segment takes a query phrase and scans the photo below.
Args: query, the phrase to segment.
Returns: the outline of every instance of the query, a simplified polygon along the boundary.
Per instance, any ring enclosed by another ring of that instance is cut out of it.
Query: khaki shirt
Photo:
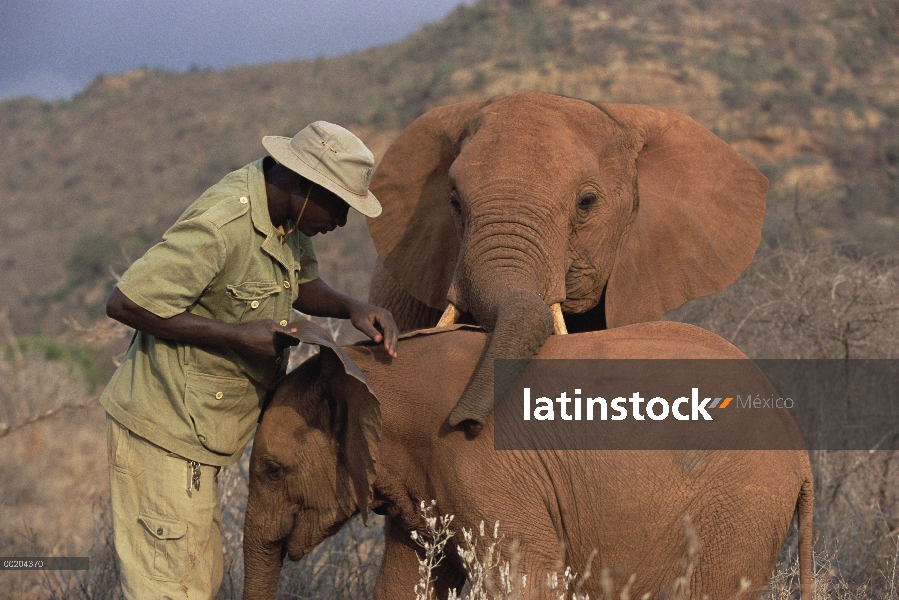
[[[117,287],[133,302],[164,319],[185,312],[233,324],[268,318],[285,325],[290,319],[298,285],[318,278],[317,263],[310,238],[297,231],[281,239],[270,221],[261,159],[227,175],[192,204],[156,245],[126,271]],[[243,356],[234,351],[163,340],[138,331],[123,361],[99,400],[109,414],[126,428],[165,449],[192,460],[211,465],[226,465],[235,463],[253,432],[266,392],[274,385],[283,359],[259,359]]]

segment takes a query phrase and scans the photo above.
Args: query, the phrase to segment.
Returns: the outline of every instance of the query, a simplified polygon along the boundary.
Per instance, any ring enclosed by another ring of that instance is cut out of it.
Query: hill
[[[268,134],[292,135],[311,120],[326,119],[351,128],[380,156],[401,128],[427,109],[442,104],[531,88],[601,101],[675,105],[734,145],[771,179],[766,241],[842,244],[853,252],[899,252],[899,7],[892,0],[810,0],[801,4],[787,0],[659,0],[634,3],[615,0],[481,0],[395,44],[335,58],[273,64],[220,71],[201,70],[183,73],[142,70],[98,78],[72,100],[48,103],[25,97],[0,103],[0,287],[4,290],[0,308],[8,311],[16,332],[55,335],[65,330],[64,318],[87,322],[100,316],[114,276],[149,247],[199,193],[226,173],[262,155],[261,136]],[[352,295],[364,296],[375,255],[362,218],[356,218],[344,230],[316,242],[326,280]]]
[[[71,101],[46,103],[27,98],[0,102],[0,335],[6,344],[0,356],[0,451],[0,544],[8,556],[91,555],[92,570],[51,579],[11,571],[0,577],[2,589],[17,589],[21,597],[114,597],[117,579],[108,524],[90,510],[108,505],[103,413],[94,396],[108,377],[96,353],[116,354],[103,340],[127,341],[126,331],[100,317],[115,276],[150,246],[200,192],[228,172],[262,155],[261,135],[294,133],[311,120],[327,119],[350,127],[380,156],[404,125],[433,106],[530,88],[603,101],[675,105],[720,135],[761,168],[771,181],[764,250],[739,281],[721,294],[690,303],[669,316],[718,332],[754,358],[884,358],[896,355],[899,283],[895,260],[879,261],[877,254],[899,256],[899,7],[894,0],[538,0],[482,0],[398,43],[332,59],[283,63],[221,71],[175,73],[142,70],[100,77]],[[815,519],[818,596],[832,599],[893,597],[896,582],[897,452],[814,452],[817,503]],[[381,530],[356,523],[305,561],[288,567],[283,588],[295,596],[360,597],[352,581],[370,591],[377,570]],[[356,215],[345,229],[315,240],[325,279],[340,290],[364,298],[375,254],[363,220]],[[227,575],[221,598],[240,595],[243,503],[246,497],[246,459],[221,473]],[[798,584],[786,553],[767,598],[787,598]],[[98,326],[81,334],[70,320]]]

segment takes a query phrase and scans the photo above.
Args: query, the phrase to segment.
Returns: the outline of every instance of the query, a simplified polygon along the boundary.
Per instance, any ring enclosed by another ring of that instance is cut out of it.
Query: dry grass
[[[721,335],[754,359],[803,359],[826,358],[834,359],[899,358],[899,346],[896,341],[899,330],[899,272],[896,261],[873,257],[850,257],[831,247],[822,247],[813,249],[789,248],[772,249],[763,247],[752,264],[738,280],[723,292],[693,301],[670,313],[666,318],[692,323]]]
[[[92,552],[95,531],[108,495],[103,411],[91,396],[88,385],[71,366],[61,361],[48,360],[43,352],[35,349],[20,350],[15,338],[7,337],[7,343],[0,347],[0,455],[4,456],[0,464],[0,556],[85,556]],[[27,599],[52,596],[69,585],[68,574],[61,572],[0,571],[0,594],[12,590],[11,597]]]
[[[590,595],[582,590],[585,582],[592,577],[592,564],[597,554],[596,549],[588,558],[584,573],[578,574],[566,566],[563,573],[547,572],[545,579],[529,582],[526,575],[519,574],[518,568],[521,558],[516,539],[506,544],[504,536],[500,534],[500,522],[495,522],[492,532],[486,531],[482,520],[477,531],[462,528],[460,541],[450,527],[454,515],[437,516],[436,502],[432,500],[429,506],[421,501],[420,510],[423,532],[413,531],[411,535],[423,554],[419,559],[419,582],[415,588],[415,600],[436,600],[433,588],[433,571],[444,559],[448,542],[455,541],[450,547],[458,556],[468,578],[461,595],[455,590],[450,590],[448,600],[519,600],[536,587],[545,586],[553,600],[590,600]],[[685,546],[681,573],[663,593],[663,597],[672,600],[686,600],[691,597],[689,586],[701,542],[687,515],[682,522]],[[609,569],[603,567],[598,574],[601,593],[597,600],[630,600],[632,587],[637,577],[632,574],[620,589],[615,589]],[[750,584],[745,580],[737,598]],[[645,593],[640,600],[649,600],[651,594]]]
[[[462,528],[462,540],[455,539],[456,543],[446,550],[447,542],[455,538],[450,526],[454,515],[437,516],[434,501],[429,506],[422,502],[420,511],[424,533],[412,532],[412,538],[420,547],[419,568],[420,580],[415,589],[416,600],[431,600],[435,597],[431,586],[433,569],[443,560],[445,551],[457,552],[469,578],[461,597],[452,589],[448,600],[464,597],[470,600],[517,600],[523,596],[529,584],[526,577],[517,575],[516,566],[521,558],[515,540],[505,546],[499,522],[495,523],[492,533],[486,532],[482,521],[478,532]],[[841,572],[832,546],[818,541],[819,550],[814,553],[814,600],[860,600],[878,598],[893,600],[899,591],[899,544],[895,544],[889,573],[884,573],[881,581],[852,584]],[[595,555],[590,556],[584,574],[575,573],[567,566],[563,574],[547,573],[546,581],[530,582],[530,586],[545,585],[554,600],[589,600],[590,596],[582,591],[584,582],[593,576],[590,568]],[[683,520],[685,550],[681,572],[663,596],[671,600],[686,600],[690,598],[689,583],[702,542],[687,516]],[[799,597],[799,574],[797,557],[789,552],[775,569],[763,600],[793,600]],[[615,589],[609,570],[603,567],[598,574],[601,593],[595,600],[631,600],[631,588],[636,580],[633,574],[621,588]],[[750,585],[746,580],[733,598],[743,598]],[[649,600],[649,593],[642,595],[641,600]]]

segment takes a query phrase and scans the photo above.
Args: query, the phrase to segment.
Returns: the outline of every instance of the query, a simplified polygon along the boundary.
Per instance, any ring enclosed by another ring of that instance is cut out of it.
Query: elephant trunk
[[[478,206],[463,243],[454,289],[465,303],[462,307],[473,316],[477,323],[492,333],[491,339],[465,392],[450,416],[451,426],[467,420],[481,426],[493,408],[494,393],[493,368],[495,359],[530,359],[535,355],[553,332],[565,332],[560,309],[555,307],[558,314],[554,315],[550,305],[565,301],[565,257],[560,250],[565,248],[556,238],[563,239],[555,213],[541,209],[549,203],[530,202],[526,209],[510,213],[506,195],[497,195]],[[503,382],[496,382],[499,391],[503,391]],[[558,233],[548,237],[546,231]],[[468,427],[470,432],[476,432],[477,428]]]
[[[493,409],[494,393],[494,374],[493,367],[495,359],[528,359],[537,354],[554,329],[553,315],[549,307],[536,292],[516,289],[500,299],[496,311],[494,332],[471,381],[450,416],[450,424],[454,426],[466,421],[475,423],[468,429],[475,434]],[[510,381],[496,381],[501,390]],[[518,373],[505,373],[512,377]]]
[[[244,600],[269,600],[275,598],[277,592],[284,555],[284,543],[267,544],[263,542],[254,542],[247,538],[244,543],[244,561],[245,565]]]
[[[286,553],[285,539],[270,541],[265,534],[266,526],[260,523],[258,511],[254,509],[255,503],[251,497],[248,506],[245,527],[245,534],[243,546],[244,551],[245,578],[243,600],[268,600],[276,597],[277,590],[284,557]],[[263,515],[263,519],[272,517]]]

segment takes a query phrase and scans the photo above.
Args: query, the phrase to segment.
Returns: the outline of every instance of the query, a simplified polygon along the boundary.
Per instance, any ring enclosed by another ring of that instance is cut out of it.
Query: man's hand
[[[352,323],[358,330],[367,335],[376,343],[383,342],[384,348],[392,358],[397,358],[396,350],[397,346],[398,330],[391,313],[388,310],[372,305],[355,301],[350,307],[350,319]]]
[[[303,313],[316,316],[350,319],[353,325],[377,343],[383,342],[385,349],[391,357],[397,357],[397,346],[398,330],[391,313],[385,309],[352,299],[332,289],[319,278],[298,286],[298,295],[293,307]]]
[[[244,354],[270,358],[280,356],[283,350],[288,346],[297,345],[299,341],[286,336],[277,336],[276,333],[295,333],[298,329],[288,326],[282,326],[270,320],[261,319],[239,324],[237,336],[240,345],[238,351]]]

